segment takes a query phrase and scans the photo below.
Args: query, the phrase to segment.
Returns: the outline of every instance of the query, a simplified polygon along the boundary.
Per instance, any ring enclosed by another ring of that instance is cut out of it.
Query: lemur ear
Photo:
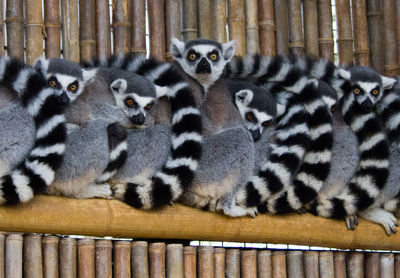
[[[342,68],[338,69],[338,74],[339,78],[343,79],[347,81],[349,81],[351,77],[351,73],[347,70],[343,69],[345,68]]]
[[[34,68],[35,69],[40,72],[44,75],[47,73],[49,62],[49,60],[47,60],[44,54],[41,56],[35,61]]]
[[[245,90],[241,90],[237,92],[236,93],[236,101],[245,104],[243,105],[248,105],[251,101],[253,98],[253,92],[251,90],[243,89]]]
[[[232,40],[228,42],[227,42],[222,45],[223,52],[223,56],[228,63],[233,57],[235,53],[235,48],[234,46],[235,42],[236,41]]]
[[[185,47],[185,43],[176,38],[172,38],[171,48],[172,56],[176,59],[181,59],[183,56],[184,49]]]
[[[89,69],[91,70],[82,69],[82,73],[83,81],[86,83],[92,80],[96,74],[97,73],[97,69]]]
[[[381,75],[382,81],[382,87],[384,90],[391,89],[397,80],[396,79],[384,76]]]
[[[126,90],[127,86],[127,81],[124,79],[117,79],[111,83],[110,87],[113,93],[119,94],[123,94]]]

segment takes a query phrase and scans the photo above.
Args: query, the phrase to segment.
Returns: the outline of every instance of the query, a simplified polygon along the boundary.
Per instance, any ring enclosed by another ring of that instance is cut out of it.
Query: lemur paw
[[[98,184],[96,190],[96,196],[94,197],[108,199],[112,199],[113,197],[113,193],[111,188],[109,184],[105,183],[103,184]]]
[[[254,218],[258,215],[258,211],[256,207],[246,208],[240,206],[234,205],[230,207],[229,208],[225,207],[221,209],[224,214],[233,217],[238,217],[249,216],[253,218]]]
[[[365,218],[370,221],[380,224],[383,226],[388,236],[389,236],[393,233],[397,232],[398,221],[395,216],[391,213],[381,208],[373,208],[361,213],[361,216]]]
[[[345,218],[346,224],[348,230],[355,230],[356,226],[359,224],[358,219],[356,215],[350,215]]]
[[[307,212],[307,209],[304,207],[302,207],[298,209],[295,211],[299,214],[303,214]]]

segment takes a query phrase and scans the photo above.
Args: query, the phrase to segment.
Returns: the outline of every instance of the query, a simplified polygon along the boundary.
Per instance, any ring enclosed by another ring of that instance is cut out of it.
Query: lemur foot
[[[258,211],[256,207],[245,208],[238,205],[232,205],[229,207],[222,207],[222,206],[221,202],[218,202],[217,206],[217,210],[220,211],[221,211],[226,215],[233,217],[238,217],[249,216],[253,218],[254,218],[258,215]]]
[[[75,196],[77,198],[87,199],[88,198],[97,198],[112,199],[113,194],[110,185],[106,183],[102,183],[104,184],[91,184],[85,187],[82,192]]]
[[[361,216],[368,220],[382,225],[384,228],[388,236],[389,236],[393,233],[397,232],[398,221],[395,216],[391,213],[381,208],[373,208],[368,210],[361,213]]]
[[[302,207],[298,209],[295,211],[299,214],[303,214],[307,212],[307,209],[304,207]]]
[[[356,215],[350,215],[345,218],[346,224],[348,230],[355,230],[355,229],[359,222],[358,223],[358,219]]]

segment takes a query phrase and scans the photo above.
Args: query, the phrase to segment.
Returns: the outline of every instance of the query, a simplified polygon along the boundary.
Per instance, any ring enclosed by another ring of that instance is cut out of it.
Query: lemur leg
[[[106,183],[104,184],[100,184],[95,183],[84,186],[81,191],[77,192],[74,195],[75,198],[83,199],[92,198],[97,198],[112,199],[113,195],[110,185]]]
[[[384,228],[389,237],[392,233],[396,233],[398,224],[398,222],[395,216],[391,213],[381,208],[375,207],[377,208],[372,208],[362,212],[360,212],[360,215],[364,218],[368,220],[382,225]]]

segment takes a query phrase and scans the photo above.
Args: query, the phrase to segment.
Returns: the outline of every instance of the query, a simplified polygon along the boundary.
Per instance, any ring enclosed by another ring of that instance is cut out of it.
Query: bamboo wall
[[[332,6],[331,0],[157,0],[106,0],[88,0],[84,1],[70,0],[5,0],[7,5],[5,11],[1,11],[0,26],[0,55],[6,51],[9,55],[24,58],[31,63],[44,52],[49,57],[57,57],[61,54],[66,58],[74,61],[87,60],[94,56],[105,57],[112,53],[117,54],[130,51],[136,53],[150,55],[162,60],[171,58],[169,47],[172,36],[187,40],[199,37],[213,39],[223,42],[234,39],[236,43],[236,54],[241,55],[259,53],[263,55],[288,54],[304,55],[304,53],[334,60],[334,43],[338,46],[338,62],[359,64],[373,67],[380,72],[392,76],[400,74],[399,68],[400,58],[400,0],[336,0],[336,6]],[[148,18],[149,30],[149,44],[146,48],[146,14]],[[333,32],[337,27],[337,39],[334,41]],[[7,39],[3,28],[7,28]],[[332,10],[336,13],[336,17],[332,15]]]
[[[180,243],[80,238],[75,238],[49,235],[10,233],[0,233],[0,277],[26,278],[79,277],[113,277],[158,278],[162,277],[187,278],[196,277],[203,278],[241,277],[245,278],[290,277],[327,277],[349,277],[400,277],[400,254],[389,253],[298,250],[259,249],[241,248],[228,248],[205,246],[185,246]]]

